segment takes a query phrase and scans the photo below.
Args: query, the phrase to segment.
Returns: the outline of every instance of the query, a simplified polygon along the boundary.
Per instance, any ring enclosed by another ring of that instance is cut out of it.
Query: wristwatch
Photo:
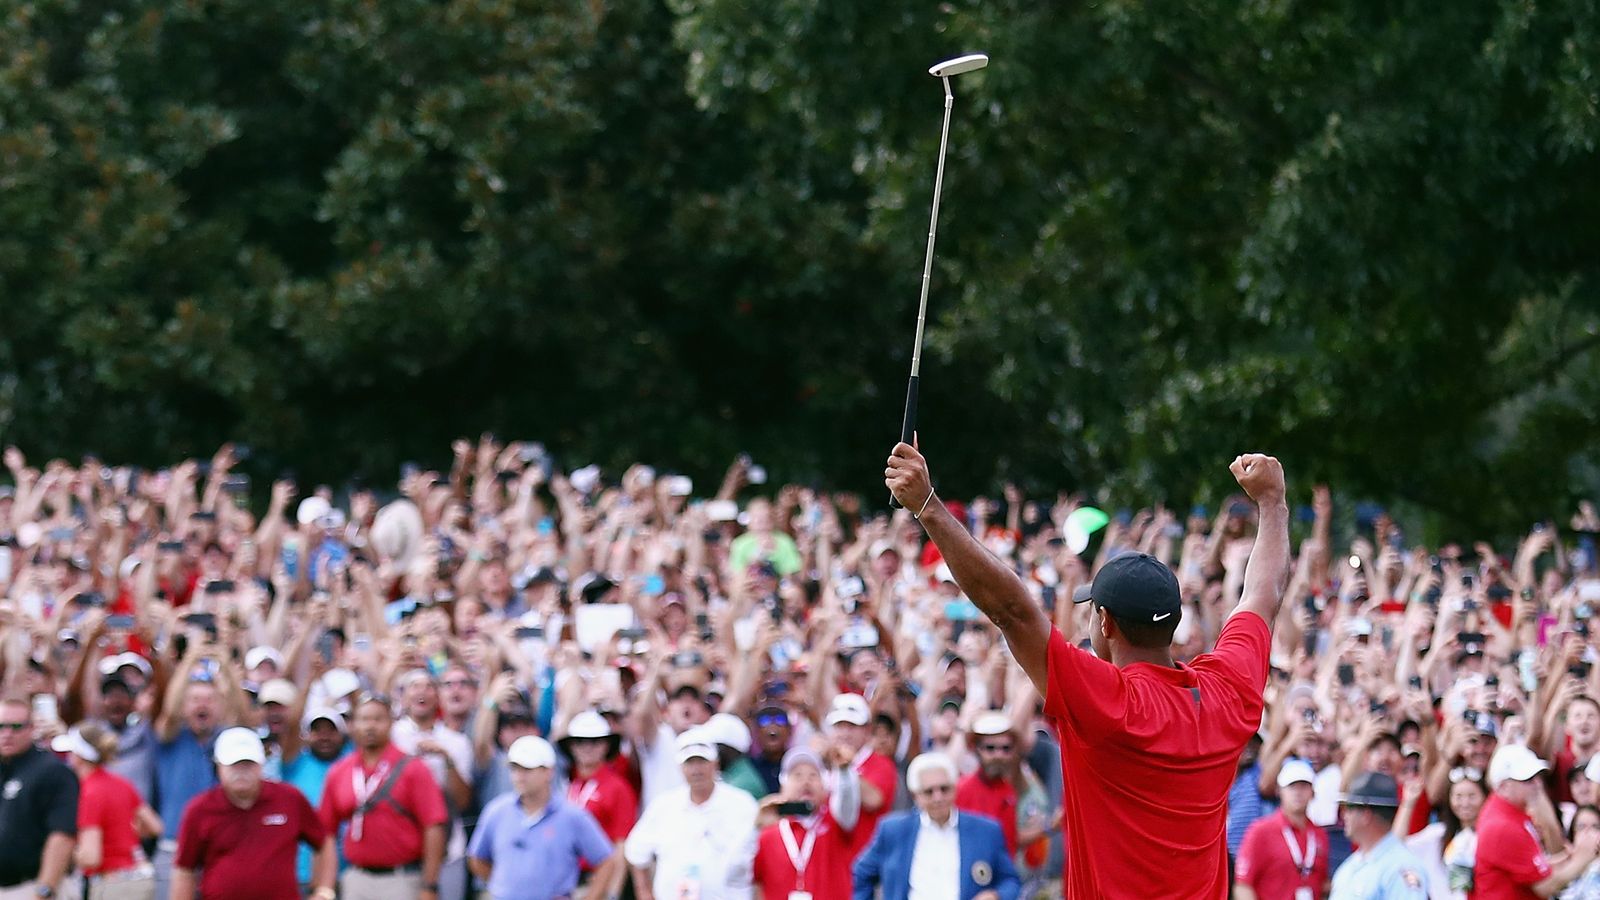
[[[35,886],[35,895],[42,900],[50,900],[56,896],[56,889],[43,884]]]

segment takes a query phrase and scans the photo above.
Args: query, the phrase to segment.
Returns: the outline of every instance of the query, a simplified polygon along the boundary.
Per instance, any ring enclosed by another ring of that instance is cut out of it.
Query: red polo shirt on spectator
[[[134,850],[139,844],[134,824],[137,811],[142,802],[135,788],[125,779],[102,768],[96,768],[80,785],[78,816],[79,833],[91,828],[100,829],[102,844],[102,865],[83,872],[90,877],[134,868],[136,862]]]
[[[1213,652],[1171,667],[1139,662],[1120,669],[1071,644],[1054,628],[1049,640],[1046,714],[1054,720],[1060,736],[1064,783],[1067,897],[1076,898],[1214,898],[1228,895],[1228,855],[1225,837],[1227,801],[1241,750],[1260,725],[1271,635],[1264,619],[1247,611],[1234,614],[1225,623]]]
[[[602,765],[591,778],[581,779],[575,776],[569,786],[568,799],[572,804],[588,811],[612,841],[624,840],[638,820],[638,798],[632,788],[613,768]]]
[[[298,900],[300,893],[296,871],[296,854],[301,840],[318,848],[328,832],[300,790],[280,782],[262,781],[259,797],[249,809],[240,809],[230,801],[220,786],[211,788],[191,801],[183,813],[174,865],[181,868],[201,871],[200,897],[234,900]]]
[[[874,752],[861,757],[854,767],[864,784],[872,784],[882,796],[882,805],[875,811],[868,811],[864,803],[860,811],[858,824],[852,833],[852,856],[858,855],[866,848],[875,832],[878,821],[891,810],[898,784],[899,772],[893,760]]]
[[[1551,875],[1551,866],[1541,847],[1537,832],[1528,814],[1496,794],[1491,794],[1484,806],[1477,822],[1477,846],[1474,870],[1473,900],[1535,900],[1539,896],[1530,887]]]
[[[997,821],[1001,826],[1008,852],[1014,854],[1017,849],[1017,795],[1014,785],[1007,779],[1003,778],[991,781],[983,777],[982,772],[974,772],[961,779],[956,788],[955,803],[959,810],[978,814]]]
[[[1310,889],[1312,898],[1320,899],[1328,877],[1329,841],[1324,830],[1308,821],[1304,828],[1295,828],[1280,810],[1256,821],[1246,831],[1236,860],[1235,883],[1251,887],[1260,898],[1291,898],[1302,888]]]
[[[816,820],[814,838],[800,819],[787,818],[767,827],[760,833],[753,863],[753,883],[762,888],[762,897],[784,900],[794,892],[805,892],[816,898],[849,898],[852,892],[853,835],[839,827],[829,811],[825,810]]]
[[[392,868],[419,863],[422,857],[424,832],[429,827],[448,822],[448,811],[440,788],[421,758],[407,758],[392,742],[382,753],[375,767],[363,766],[360,752],[351,753],[334,764],[327,775],[320,811],[322,822],[329,833],[336,833],[340,824],[353,818],[359,806],[357,782],[375,793],[393,766],[405,764],[389,796],[395,803],[382,802],[362,816],[359,830],[353,825],[346,833],[343,848],[344,857],[350,864],[363,868]],[[409,816],[395,808],[395,804],[409,812]]]

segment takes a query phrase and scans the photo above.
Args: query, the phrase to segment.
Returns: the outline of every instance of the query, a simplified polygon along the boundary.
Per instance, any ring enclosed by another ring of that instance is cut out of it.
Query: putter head
[[[929,68],[929,75],[942,78],[966,73],[986,67],[990,58],[984,53],[966,55],[941,62]]]

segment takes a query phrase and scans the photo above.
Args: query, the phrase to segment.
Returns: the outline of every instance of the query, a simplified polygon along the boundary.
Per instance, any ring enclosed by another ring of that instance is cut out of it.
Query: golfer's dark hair
[[[1171,645],[1181,614],[1158,623],[1134,622],[1115,615],[1102,608],[1102,613],[1113,618],[1122,634],[1133,646],[1149,649],[1162,649]]]

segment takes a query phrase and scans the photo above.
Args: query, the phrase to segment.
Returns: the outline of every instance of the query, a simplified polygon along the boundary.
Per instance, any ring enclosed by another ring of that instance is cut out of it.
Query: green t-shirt
[[[748,758],[741,757],[721,774],[724,782],[748,793],[759,801],[768,795],[765,782]]]
[[[730,549],[730,561],[736,571],[741,571],[759,559],[770,560],[781,577],[798,573],[802,566],[802,557],[793,539],[782,532],[775,531],[765,536],[749,533],[741,535],[732,542]]]

